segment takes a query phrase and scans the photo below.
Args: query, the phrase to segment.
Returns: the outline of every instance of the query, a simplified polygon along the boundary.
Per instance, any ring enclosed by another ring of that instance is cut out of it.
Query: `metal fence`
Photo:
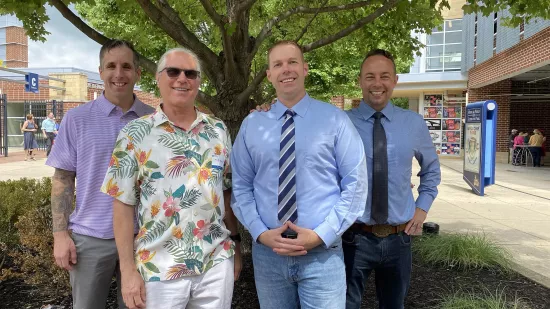
[[[7,158],[8,154],[8,136],[7,127],[8,129],[7,122],[7,95],[5,94],[1,94],[0,97],[0,155],[6,156]]]
[[[35,121],[39,128],[39,131],[35,134],[35,138],[38,144],[38,149],[45,150],[47,147],[47,139],[43,137],[43,134],[41,133],[42,123],[47,117],[50,112],[54,114],[54,118],[62,119],[64,112],[64,105],[62,101],[50,100],[52,101],[24,101],[24,115],[33,114]]]

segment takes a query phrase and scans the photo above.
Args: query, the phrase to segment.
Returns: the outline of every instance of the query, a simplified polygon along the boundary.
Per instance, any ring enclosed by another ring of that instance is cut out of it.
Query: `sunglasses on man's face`
[[[178,78],[180,75],[183,71],[187,79],[192,79],[192,80],[196,79],[200,76],[200,72],[196,70],[191,70],[181,69],[173,67],[167,67],[165,68],[158,73],[161,73],[162,71],[166,71],[167,76],[170,78]]]

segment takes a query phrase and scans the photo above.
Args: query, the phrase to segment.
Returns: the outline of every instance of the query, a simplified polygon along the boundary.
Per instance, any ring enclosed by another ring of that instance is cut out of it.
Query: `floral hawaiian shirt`
[[[223,190],[230,188],[229,162],[231,147],[231,140],[226,126],[221,120],[197,111],[197,118],[188,131],[177,127],[167,118],[160,105],[154,114],[134,120],[124,127],[118,137],[101,191],[128,205],[138,205],[138,216],[139,232],[135,240],[135,259],[137,268],[145,281],[161,281],[202,274],[211,268],[234,255],[235,244],[228,237],[230,233],[223,222],[224,214]]]

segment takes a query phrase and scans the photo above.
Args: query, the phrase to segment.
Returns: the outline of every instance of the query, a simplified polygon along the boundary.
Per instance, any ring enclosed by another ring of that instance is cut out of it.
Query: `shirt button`
[[[198,214],[197,210],[196,212],[195,210],[193,214],[195,215],[193,216],[195,216],[199,215]]]

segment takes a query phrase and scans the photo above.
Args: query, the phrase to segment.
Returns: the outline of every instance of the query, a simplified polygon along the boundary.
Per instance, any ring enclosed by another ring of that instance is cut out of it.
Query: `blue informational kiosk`
[[[497,108],[496,102],[492,100],[490,100],[466,104],[464,139],[464,153],[463,178],[477,195],[483,196],[485,187],[495,183],[495,166],[496,144]]]

